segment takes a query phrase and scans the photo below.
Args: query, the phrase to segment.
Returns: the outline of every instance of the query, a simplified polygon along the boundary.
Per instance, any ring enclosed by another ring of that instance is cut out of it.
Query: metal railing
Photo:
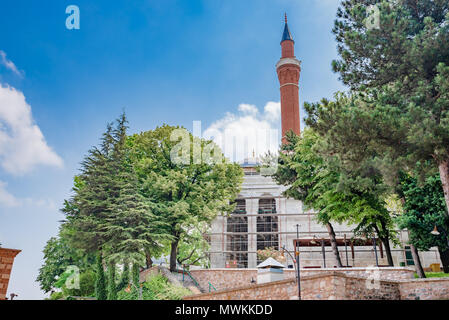
[[[214,289],[212,290],[217,291],[217,289],[213,286],[211,282],[208,282],[209,286],[209,292],[213,291],[210,289]]]
[[[185,279],[185,275],[187,274],[197,288],[201,290],[202,289],[198,282],[184,266],[182,266],[182,280],[184,284]]]

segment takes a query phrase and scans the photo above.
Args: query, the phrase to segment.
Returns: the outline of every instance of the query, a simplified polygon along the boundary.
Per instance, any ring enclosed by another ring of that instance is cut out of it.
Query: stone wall
[[[350,277],[346,277],[345,282],[345,290],[344,299],[351,300],[400,300],[400,291],[398,283],[394,281],[387,281],[383,280],[379,281],[374,281],[364,278]]]
[[[191,274],[198,282],[203,289],[208,290],[209,286],[209,282],[218,290],[223,290],[246,286],[251,284],[251,279],[256,280],[257,278],[257,269],[240,269],[225,268],[221,269],[210,269],[192,270]],[[376,269],[362,268],[329,268],[327,269],[301,269],[301,277],[305,277],[315,275],[321,275],[324,273],[335,272],[333,271],[341,272],[349,276],[362,277],[374,276]],[[410,268],[396,267],[380,268],[381,272],[378,273],[380,280],[390,280],[413,279],[414,275],[414,269]],[[296,273],[294,269],[284,269],[284,275],[285,279],[296,279]]]
[[[412,281],[405,281],[403,280],[398,282],[399,286],[401,300],[449,300],[449,278],[428,278],[426,279],[415,279]]]
[[[449,299],[449,279],[418,279],[374,280],[370,278],[362,277],[350,276],[342,272],[330,271],[319,274],[305,276],[301,278],[301,296],[303,300],[410,300]],[[288,300],[297,299],[297,284],[294,278],[285,280],[262,284],[255,284],[229,289],[221,290],[203,294],[189,296],[184,298],[186,300]]]
[[[396,300],[400,299],[399,287],[398,283],[380,280],[377,287],[367,287],[367,279],[363,278],[346,276],[343,272],[328,272],[317,275],[305,276],[301,281],[301,298],[304,300],[360,300],[364,299],[379,300],[383,299]],[[255,284],[233,289],[229,289],[186,297],[185,300],[288,300],[297,299],[297,284],[294,278],[262,284]]]
[[[4,248],[0,248],[0,300],[5,300],[7,292],[9,281],[10,275],[12,268],[15,256],[20,252],[20,250],[8,249]]]
[[[256,284],[233,289],[229,289],[185,297],[184,300],[288,300],[295,296],[297,288],[296,285],[296,281],[292,279],[285,280],[262,284]]]

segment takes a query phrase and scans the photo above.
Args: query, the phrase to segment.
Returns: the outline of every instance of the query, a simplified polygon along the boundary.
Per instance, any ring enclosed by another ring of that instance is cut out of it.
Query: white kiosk
[[[270,257],[263,262],[258,265],[257,283],[259,284],[271,282],[276,281],[284,280],[284,270],[285,266],[276,260]]]

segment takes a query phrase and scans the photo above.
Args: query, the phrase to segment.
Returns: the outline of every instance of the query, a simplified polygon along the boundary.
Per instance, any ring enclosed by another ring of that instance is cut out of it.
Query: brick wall
[[[256,284],[233,289],[230,289],[185,297],[184,300],[288,300],[295,295],[297,289],[295,280],[291,279],[279,281],[263,284]]]
[[[20,252],[20,250],[8,249],[4,248],[0,248],[0,300],[5,300],[9,282],[10,275],[12,268],[15,256]]]
[[[252,279],[257,280],[257,269],[235,269],[227,268],[225,269],[210,269],[192,270],[191,274],[198,282],[203,289],[208,290],[209,282],[218,290],[230,289],[250,285]],[[327,269],[301,269],[301,277],[305,277],[315,275],[320,275],[334,271],[341,272],[349,276],[362,277],[369,277],[375,269],[361,268],[329,268]],[[414,275],[414,269],[410,268],[396,267],[380,268],[381,272],[379,274],[381,280],[390,280],[413,279]],[[294,279],[297,277],[294,269],[284,269],[284,279]]]
[[[365,277],[350,276],[341,272],[329,271],[325,273],[305,276],[301,279],[301,296],[303,300],[384,300],[449,299],[449,279],[412,279],[390,280],[379,280],[373,281]],[[262,284],[258,284],[248,285],[237,288],[228,289],[202,294],[189,296],[184,298],[186,300],[289,300],[297,298],[297,285],[295,279],[287,279],[285,280]]]
[[[428,278],[426,279],[415,279],[412,281],[407,281],[403,280],[398,282],[400,291],[400,298],[403,300],[441,300],[439,299],[449,300],[449,278]]]

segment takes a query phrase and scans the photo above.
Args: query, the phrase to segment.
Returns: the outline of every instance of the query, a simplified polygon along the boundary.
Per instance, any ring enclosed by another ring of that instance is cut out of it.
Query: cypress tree
[[[128,286],[130,277],[129,272],[129,264],[126,262],[125,262],[119,285],[117,287],[117,291],[119,291],[127,287]]]
[[[106,280],[104,272],[102,256],[100,252],[97,257],[97,271],[96,275],[95,292],[97,300],[106,300],[107,298],[106,285]]]
[[[139,288],[140,278],[140,274],[139,265],[135,263],[134,263],[132,267],[132,281],[134,285],[138,288]]]
[[[116,268],[115,263],[113,263],[111,262],[108,268],[108,288],[107,299],[110,300],[117,300],[117,289],[115,280]]]

